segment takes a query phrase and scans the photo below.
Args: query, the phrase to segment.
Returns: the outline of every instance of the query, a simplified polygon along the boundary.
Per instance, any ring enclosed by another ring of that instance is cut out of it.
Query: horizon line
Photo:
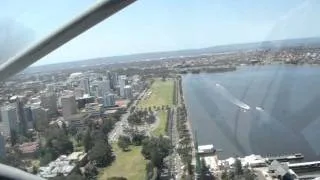
[[[76,62],[87,61],[95,59],[108,58],[112,58],[129,56],[142,55],[146,54],[161,53],[175,52],[182,51],[195,50],[199,50],[203,49],[219,47],[237,45],[253,44],[257,43],[270,42],[283,41],[290,40],[307,39],[320,38],[320,36],[308,36],[306,37],[293,38],[281,39],[270,40],[258,41],[240,42],[236,43],[232,43],[215,45],[198,48],[177,49],[173,50],[155,51],[144,52],[136,53],[124,54],[120,55],[108,56],[104,56],[94,57],[87,59],[72,60],[68,60],[63,62],[55,62],[46,64],[42,64],[36,65],[38,64],[31,65],[25,69],[27,69],[28,68],[46,66],[51,65],[56,65],[65,63]]]

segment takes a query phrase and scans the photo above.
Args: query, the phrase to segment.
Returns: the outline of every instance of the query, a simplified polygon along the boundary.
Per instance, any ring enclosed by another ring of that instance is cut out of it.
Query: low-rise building
[[[74,152],[69,155],[70,156],[62,155],[56,159],[57,160],[51,162],[46,166],[40,167],[39,170],[38,176],[42,177],[43,178],[51,178],[55,177],[60,174],[61,174],[64,176],[66,176],[72,173],[76,167],[81,166],[81,164],[85,164],[86,162],[87,154],[83,152]]]
[[[18,147],[22,155],[26,157],[30,157],[35,156],[37,152],[39,149],[39,142],[28,142],[26,143],[20,144],[19,147]]]
[[[81,114],[77,114],[71,115],[66,118],[65,119],[66,122],[68,122],[68,126],[70,127],[74,127],[79,131],[86,130],[87,127],[86,124],[90,116],[90,114],[86,113],[79,113]]]
[[[102,104],[94,103],[88,103],[90,104],[86,104],[84,110],[82,112],[90,114],[90,117],[99,117],[103,112],[103,106]]]

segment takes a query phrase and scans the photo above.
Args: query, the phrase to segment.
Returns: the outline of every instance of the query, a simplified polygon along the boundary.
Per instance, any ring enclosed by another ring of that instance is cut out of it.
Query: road
[[[128,122],[127,120],[130,114],[130,108],[137,105],[138,102],[141,97],[145,94],[146,90],[143,91],[143,92],[139,94],[138,98],[132,103],[130,107],[127,108],[127,112],[121,116],[120,121],[118,121],[115,125],[114,129],[109,133],[109,140],[112,144],[112,142],[116,142],[121,134],[123,134],[123,131],[124,127],[129,127]]]
[[[182,169],[183,163],[182,165],[181,159],[177,151],[177,146],[175,145],[179,144],[179,136],[177,127],[176,108],[177,107],[175,107],[171,109],[171,112],[169,120],[171,121],[170,124],[170,136],[171,142],[174,147],[172,154],[170,156],[170,171],[173,178],[174,176],[174,179],[181,179],[181,177],[183,173]]]
[[[182,168],[183,164],[179,155],[176,148],[179,143],[179,133],[177,127],[177,104],[178,105],[180,105],[180,95],[178,86],[177,86],[173,88],[177,88],[176,91],[177,95],[176,96],[177,100],[178,100],[176,105],[172,108],[171,107],[171,111],[169,119],[169,128],[168,126],[169,132],[168,131],[169,135],[173,148],[173,151],[170,156],[169,159],[170,160],[169,165],[169,172],[171,173],[171,177],[174,179],[181,179],[183,172]]]

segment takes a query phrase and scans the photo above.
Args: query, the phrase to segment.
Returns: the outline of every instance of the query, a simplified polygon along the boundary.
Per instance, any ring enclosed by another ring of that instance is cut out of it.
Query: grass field
[[[102,170],[104,172],[100,172],[99,178],[97,179],[102,180],[106,180],[107,178],[116,176],[119,177],[125,177],[129,180],[144,180],[145,178],[145,172],[146,162],[147,162],[144,158],[141,153],[141,145],[140,147],[136,146],[132,146],[130,147],[131,151],[125,152],[124,152],[115,144],[114,143],[113,148],[113,149],[116,155],[116,159],[114,163],[110,166]]]
[[[160,111],[158,114],[158,116],[160,120],[160,122],[157,128],[152,132],[155,136],[164,135],[166,134],[165,129],[167,121],[167,111]]]
[[[145,99],[143,99],[139,102],[138,107],[142,108],[149,107],[167,105],[172,105],[173,103],[173,93],[174,83],[172,79],[168,79],[165,81],[160,80],[162,79],[155,79],[155,80],[150,89],[150,90],[152,93],[149,98]]]

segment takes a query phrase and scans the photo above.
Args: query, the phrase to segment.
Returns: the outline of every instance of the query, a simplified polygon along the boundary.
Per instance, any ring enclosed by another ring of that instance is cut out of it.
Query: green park
[[[121,149],[118,145],[114,144],[113,148],[116,158],[112,165],[107,167],[103,169],[99,176],[99,179],[107,179],[111,177],[124,177],[131,180],[141,180],[146,179],[146,165],[148,161],[142,154],[142,146],[138,146],[130,145],[127,150]],[[168,79],[164,80],[162,79],[155,79],[151,86],[147,91],[145,95],[138,103],[137,108],[141,109],[150,108],[157,111],[156,115],[159,121],[151,133],[156,137],[166,134],[167,114],[166,108],[173,106],[174,80],[172,79]],[[147,96],[148,92],[150,94]]]

